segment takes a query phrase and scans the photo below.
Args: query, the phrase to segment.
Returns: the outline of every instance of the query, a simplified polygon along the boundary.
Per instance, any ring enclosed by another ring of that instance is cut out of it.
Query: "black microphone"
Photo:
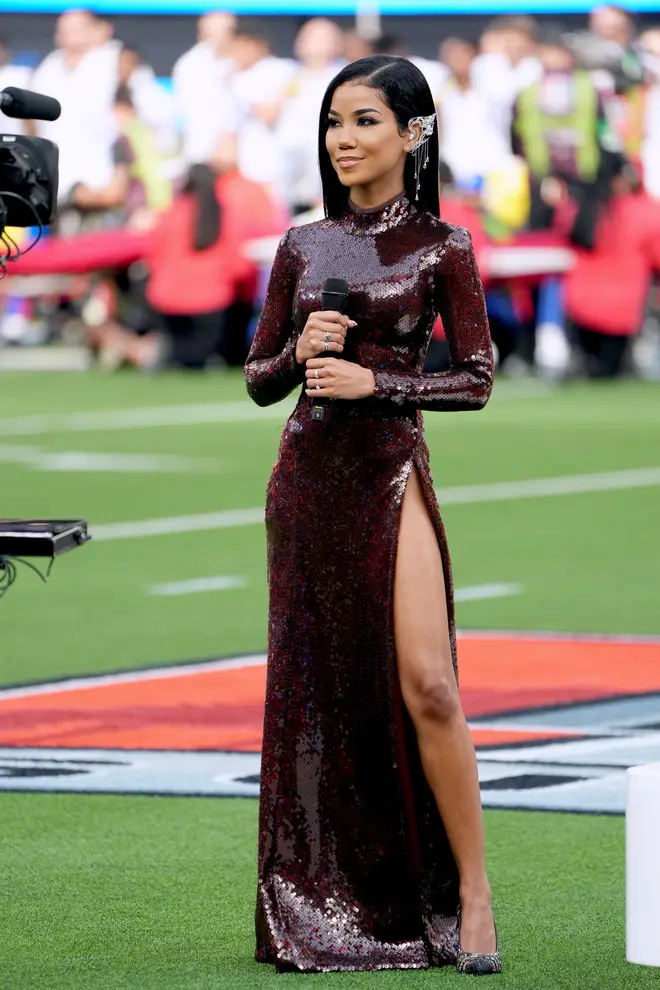
[[[349,296],[349,286],[345,279],[327,278],[324,284],[322,292],[322,311],[330,310],[343,313]],[[311,419],[321,421],[325,420],[326,407],[330,399],[320,399],[313,402]],[[320,357],[326,356],[341,357],[335,351],[330,352],[321,352]]]
[[[56,99],[34,92],[13,87],[6,87],[0,93],[0,109],[7,117],[22,119],[35,119],[49,121],[53,121],[59,118],[61,113],[61,105]]]

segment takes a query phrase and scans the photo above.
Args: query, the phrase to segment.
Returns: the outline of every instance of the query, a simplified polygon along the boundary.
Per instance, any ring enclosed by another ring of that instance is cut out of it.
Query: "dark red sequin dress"
[[[244,370],[249,394],[260,406],[277,402],[305,381],[305,366],[297,366],[294,347],[310,312],[322,309],[321,290],[327,277],[346,278],[351,290],[346,313],[359,324],[349,331],[343,357],[375,371],[376,393],[366,400],[334,400],[323,423],[310,418],[312,401],[303,390],[283,432],[276,463],[265,494],[270,599],[267,679],[260,790],[255,959],[283,970],[315,971],[426,968],[456,961],[458,873],[434,798],[422,769],[414,727],[401,698],[394,645],[393,591],[399,520],[407,478],[416,466],[444,562],[452,651],[456,661],[453,591],[447,542],[433,488],[421,411],[476,410],[486,403],[492,386],[492,354],[482,288],[468,231],[442,222],[401,197],[376,211],[356,212],[289,230],[279,245],[259,326]],[[434,317],[442,314],[453,369],[434,375],[422,371]]]

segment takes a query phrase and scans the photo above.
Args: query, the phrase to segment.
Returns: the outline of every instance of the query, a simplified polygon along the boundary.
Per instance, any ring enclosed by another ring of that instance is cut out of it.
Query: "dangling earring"
[[[411,125],[419,123],[421,127],[421,134],[419,139],[415,145],[408,151],[414,154],[415,166],[414,179],[415,177],[415,201],[419,201],[419,193],[421,185],[421,170],[426,169],[429,161],[428,141],[433,132],[436,117],[435,113],[425,117],[420,116],[413,118],[409,121],[409,131],[411,138],[414,138],[414,133]],[[422,154],[425,147],[425,156]]]

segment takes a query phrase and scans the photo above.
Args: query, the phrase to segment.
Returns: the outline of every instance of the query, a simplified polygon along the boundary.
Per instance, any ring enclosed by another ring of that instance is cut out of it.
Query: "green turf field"
[[[241,375],[163,377],[0,374],[0,461],[3,516],[86,517],[98,540],[57,561],[47,586],[26,570],[0,605],[0,686],[264,650],[266,639],[265,546],[258,512],[235,526],[227,515],[204,521],[205,514],[261,509],[282,426],[293,400],[263,411],[247,402]],[[660,634],[657,592],[660,573],[660,388],[645,384],[577,385],[553,391],[535,383],[500,382],[487,409],[477,414],[426,414],[426,432],[436,487],[448,491],[443,512],[451,545],[457,589],[514,584],[519,592],[505,597],[460,602],[456,611],[462,628]],[[1,990],[256,988],[304,980],[252,963],[256,828],[255,801],[0,794]],[[503,812],[487,813],[492,876],[506,972],[494,984],[518,990],[593,990],[659,986],[660,974],[624,963],[623,896],[623,822],[620,818]],[[425,973],[347,974],[313,978],[335,986],[463,986],[466,978],[438,970]],[[241,579],[241,588],[177,596],[153,595],[154,586],[220,576]],[[196,530],[169,536],[113,529],[112,525],[185,517]],[[530,481],[563,478],[564,493],[530,497]],[[490,500],[485,485],[519,482]]]

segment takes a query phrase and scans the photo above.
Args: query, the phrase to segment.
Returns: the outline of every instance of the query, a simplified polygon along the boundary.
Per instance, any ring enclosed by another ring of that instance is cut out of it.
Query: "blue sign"
[[[247,15],[354,15],[361,4],[354,0],[97,0],[84,7],[105,14],[186,14],[195,15],[211,10],[224,9]],[[383,15],[421,15],[444,14],[494,15],[503,13],[552,14],[558,15],[587,13],[593,6],[592,0],[509,0],[508,4],[500,0],[373,0],[364,7],[377,8]],[[3,0],[2,12],[58,13],[71,8],[71,3],[64,0]],[[619,0],[619,5],[635,12],[658,12],[659,0]]]

